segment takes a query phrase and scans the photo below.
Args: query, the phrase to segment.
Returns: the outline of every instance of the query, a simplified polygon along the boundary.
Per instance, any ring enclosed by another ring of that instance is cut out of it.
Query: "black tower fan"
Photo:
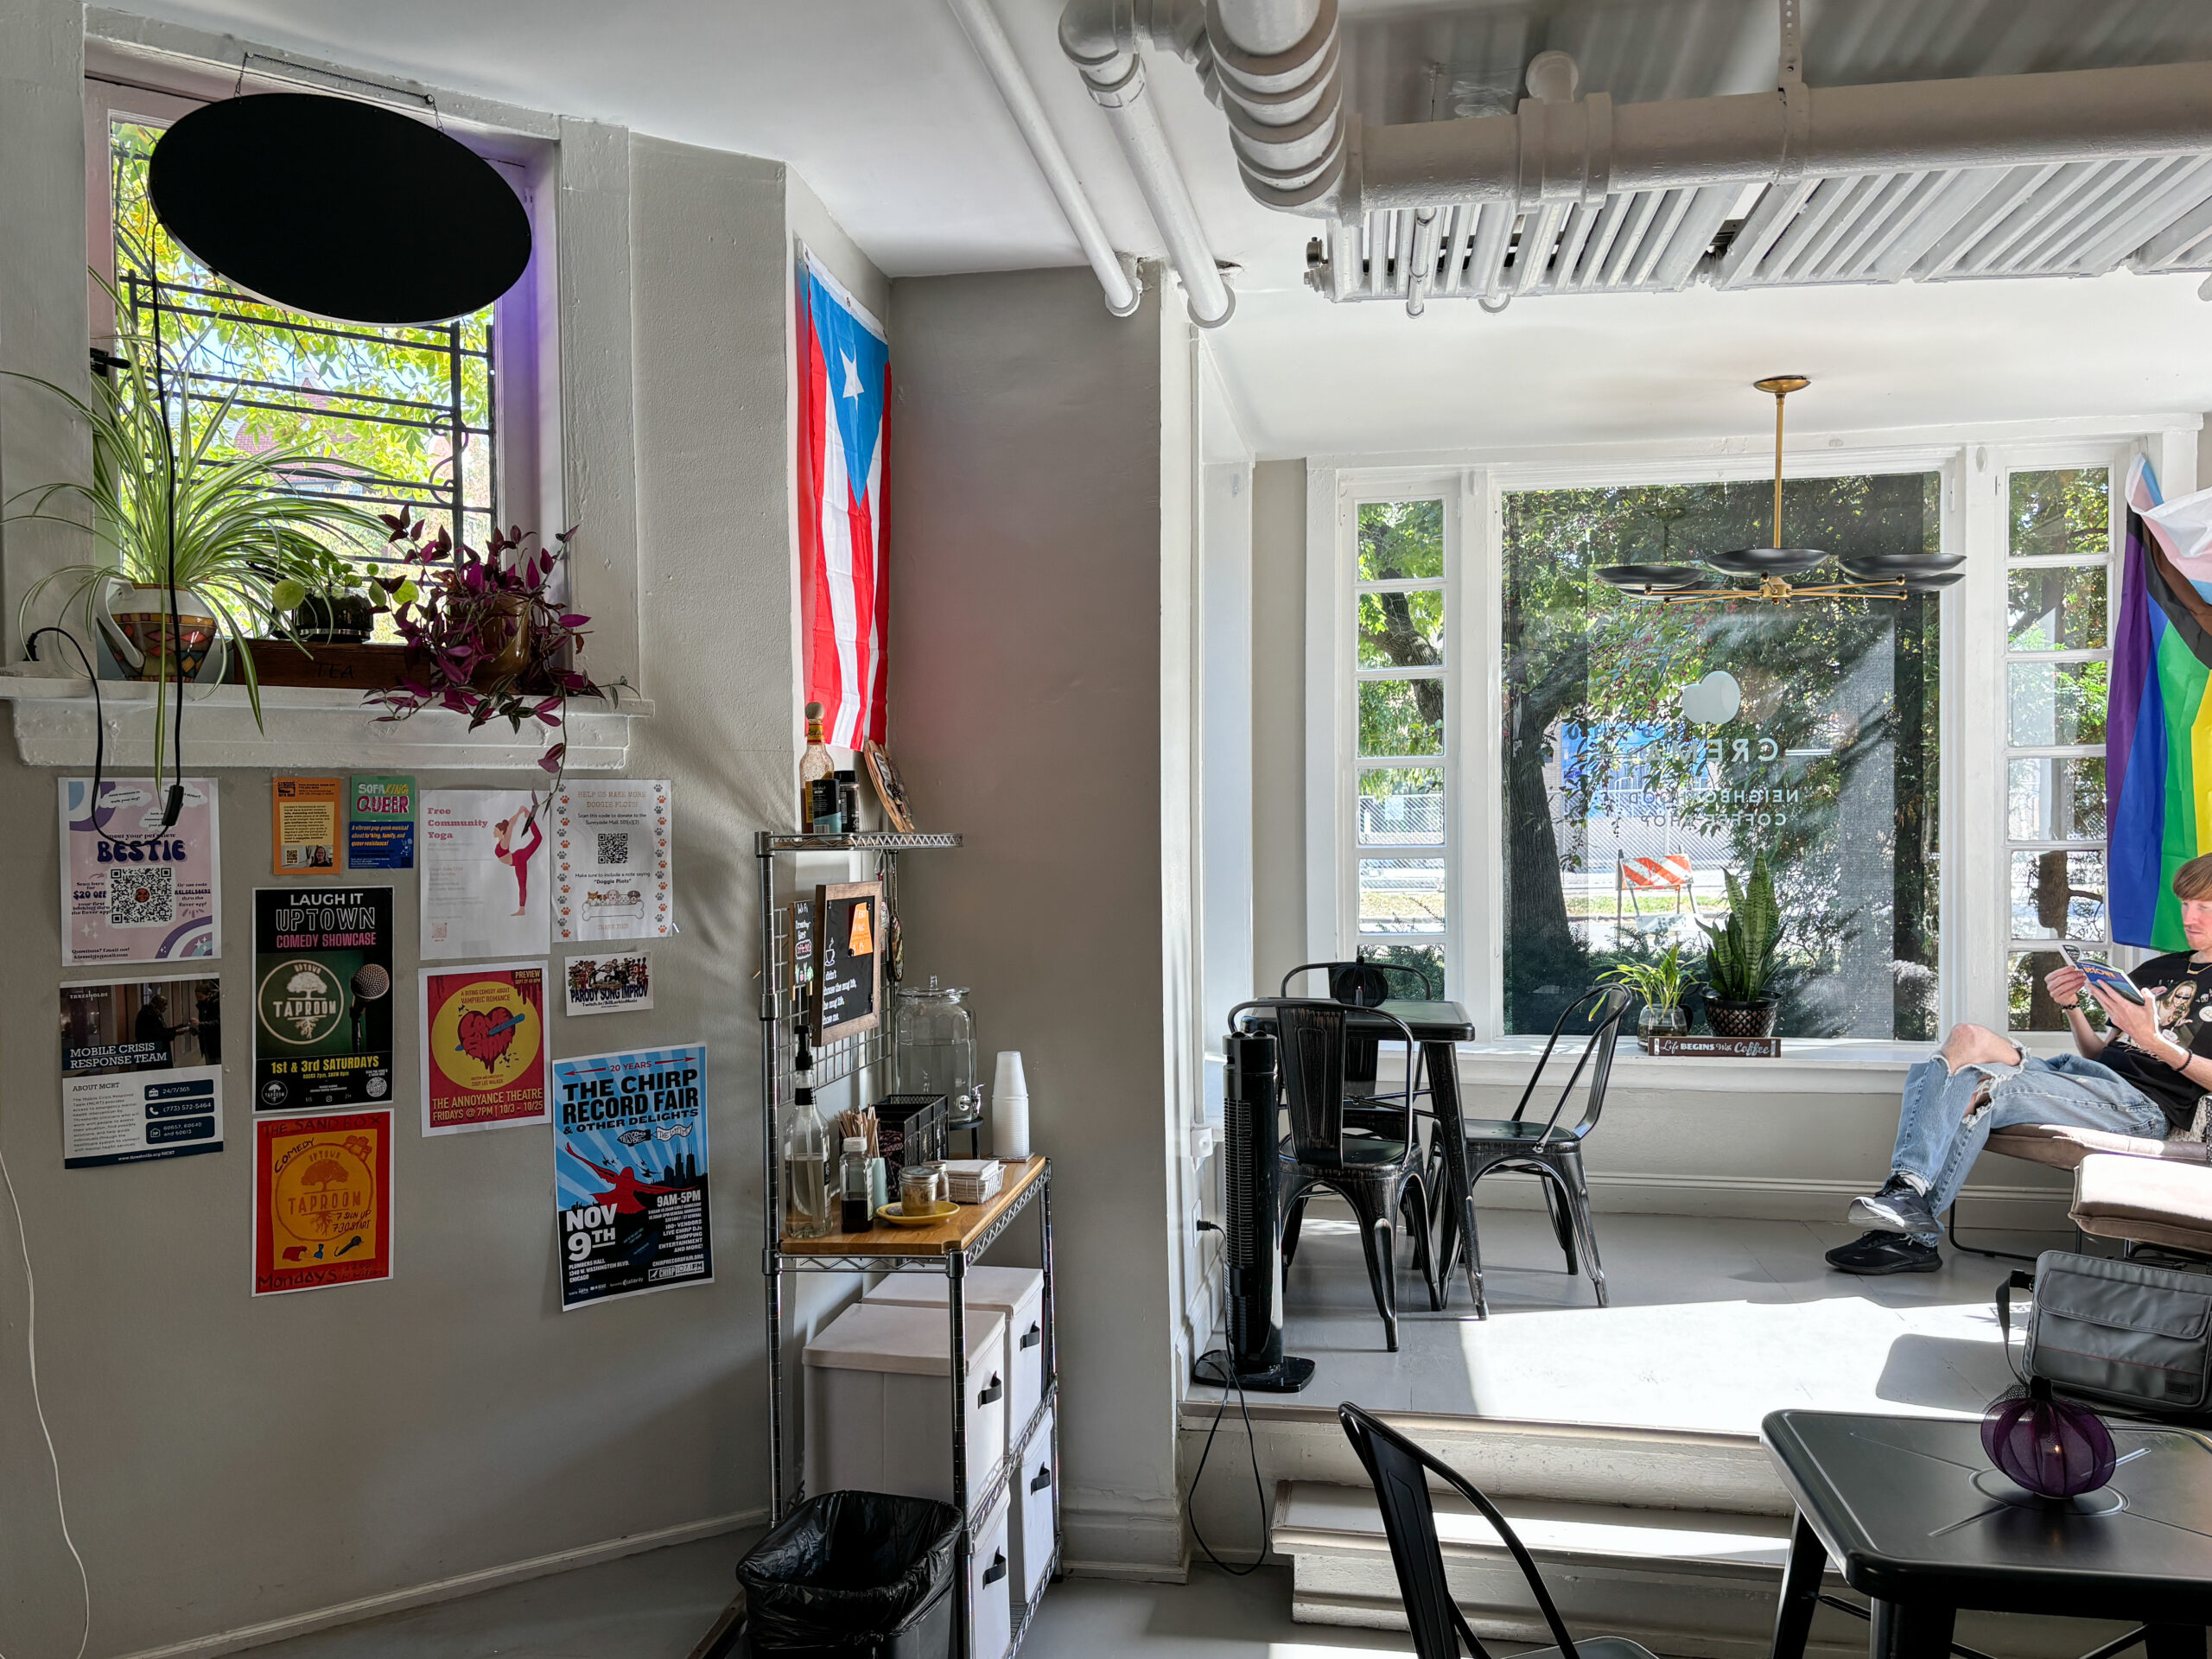
[[[1299,1392],[1312,1380],[1314,1362],[1284,1355],[1276,1120],[1277,1042],[1272,1034],[1232,1033],[1226,1038],[1225,1132],[1224,1149],[1228,1295],[1228,1348],[1207,1352],[1193,1366],[1194,1381],[1210,1385],[1278,1393]]]

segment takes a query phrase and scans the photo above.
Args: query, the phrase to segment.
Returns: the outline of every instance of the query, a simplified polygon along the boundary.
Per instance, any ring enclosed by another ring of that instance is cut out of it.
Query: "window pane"
[[[2016,747],[2099,744],[2104,741],[2109,664],[2100,661],[2080,663],[2013,663],[2008,665],[2008,741]]]
[[[1364,756],[1386,757],[1442,755],[1444,749],[1444,683],[1440,678],[1400,681],[1369,681],[1359,683],[1359,753]]]
[[[2010,481],[2010,551],[2015,558],[2072,555],[2106,556],[2109,550],[2108,469],[2096,467],[2012,474]]]
[[[2093,851],[2014,852],[2012,855],[2011,908],[2012,938],[2021,939],[2050,938],[2076,941],[2101,941],[2106,936],[2105,887],[2105,855],[2101,849]]]
[[[2015,567],[2009,574],[2009,648],[2023,652],[2104,649],[2107,643],[2107,566]]]
[[[1408,974],[1393,973],[1387,976],[1393,998],[1422,1000],[1441,1000],[1445,994],[1443,948],[1440,943],[1402,943],[1363,946],[1361,954],[1368,962],[1408,968],[1422,976],[1426,997],[1415,998],[1416,987]]]
[[[1359,930],[1363,934],[1441,933],[1446,921],[1445,866],[1442,858],[1363,859],[1359,862]]]
[[[2012,953],[2008,961],[2008,999],[2011,1031],[2017,1033],[2068,1031],[2065,1006],[2051,997],[2043,982],[2049,975],[2064,965],[2063,958],[2054,952]],[[2102,1030],[2107,1019],[2092,1000],[2085,1012],[2092,1027]]]
[[[1444,593],[1440,589],[1363,594],[1358,594],[1359,666],[1375,668],[1432,666],[1443,663]]]
[[[2105,760],[2101,757],[2014,759],[2008,765],[2008,812],[2010,837],[2020,841],[2104,841],[2107,832]]]
[[[1360,772],[1357,835],[1362,844],[1444,844],[1444,772],[1441,768],[1367,769]]]
[[[1940,595],[1776,605],[1751,599],[1710,606],[1643,604],[1595,580],[1595,567],[1769,543],[1772,486],[1750,483],[1512,492],[1503,509],[1504,999],[1508,1032],[1541,1033],[1611,964],[1678,941],[1694,962],[1706,948],[1695,922],[1726,918],[1725,873],[1747,874],[1757,854],[1770,858],[1785,925],[1774,991],[1784,1036],[1926,1039],[1936,1033]],[[1935,475],[1913,474],[1791,480],[1784,485],[1783,539],[1840,554],[1924,551],[1939,543]],[[1624,862],[1688,861],[1688,888],[1624,886]]]
[[[1363,582],[1402,579],[1441,579],[1443,575],[1443,504],[1440,499],[1419,501],[1363,504],[1359,508],[1357,580]]]

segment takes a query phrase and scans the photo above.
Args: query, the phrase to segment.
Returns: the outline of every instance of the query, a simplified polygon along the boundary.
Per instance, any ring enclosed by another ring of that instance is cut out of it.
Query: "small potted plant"
[[[386,708],[384,721],[403,720],[429,706],[466,714],[471,729],[504,717],[517,732],[530,719],[561,734],[538,762],[558,779],[564,766],[566,709],[569,697],[584,696],[614,703],[626,682],[597,683],[576,666],[590,617],[563,609],[549,590],[552,575],[566,556],[574,529],[556,534],[552,549],[539,546],[520,529],[494,530],[484,552],[454,542],[446,528],[426,540],[427,525],[404,510],[385,517],[390,544],[404,548],[406,561],[430,569],[421,588],[411,580],[372,576],[370,584],[390,596],[396,628],[410,649],[409,667],[394,688],[369,694]]]
[[[1620,963],[1600,976],[1600,982],[1622,984],[1643,1001],[1638,1017],[1637,1033],[1640,1046],[1650,1052],[1655,1036],[1686,1034],[1688,1022],[1681,1002],[1688,986],[1687,968],[1681,960],[1679,943],[1656,959]]]
[[[288,600],[293,636],[305,645],[355,645],[367,643],[373,632],[376,616],[385,608],[372,594],[373,585],[368,574],[351,561],[328,553],[295,582],[281,585],[272,596],[281,606]]]
[[[1764,853],[1755,856],[1750,877],[1740,884],[1732,870],[1725,875],[1731,912],[1721,927],[1700,922],[1709,943],[1704,966],[1707,1016],[1715,1036],[1730,1039],[1766,1038],[1774,1035],[1778,1004],[1768,993],[1775,971],[1781,924],[1770,872]]]

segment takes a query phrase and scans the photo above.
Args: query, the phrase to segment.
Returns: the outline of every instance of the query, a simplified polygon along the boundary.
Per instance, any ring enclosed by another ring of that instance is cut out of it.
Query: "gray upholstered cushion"
[[[2183,1140],[2156,1140],[2082,1128],[2052,1125],[2031,1125],[1999,1128],[1990,1135],[1987,1150],[2060,1168],[2075,1168],[2093,1154],[2112,1154],[2203,1166],[2212,1162],[2212,1147],[2203,1141]]]
[[[2199,1252],[2212,1251],[2212,1168],[2163,1159],[2152,1160],[2108,1153],[2092,1153],[2076,1166],[2072,1219],[2087,1234]]]

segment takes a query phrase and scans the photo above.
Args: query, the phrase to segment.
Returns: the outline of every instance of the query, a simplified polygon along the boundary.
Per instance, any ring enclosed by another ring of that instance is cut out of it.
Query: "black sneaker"
[[[1826,1252],[1826,1261],[1837,1270],[1858,1275],[1874,1276],[1902,1273],[1935,1272],[1942,1265],[1940,1252],[1936,1246],[1918,1242],[1910,1237],[1885,1231],[1870,1231],[1853,1242]]]
[[[1940,1230],[1925,1197],[1901,1175],[1893,1174],[1878,1193],[1853,1199],[1846,1216],[1848,1224],[1895,1234],[1929,1234]]]

